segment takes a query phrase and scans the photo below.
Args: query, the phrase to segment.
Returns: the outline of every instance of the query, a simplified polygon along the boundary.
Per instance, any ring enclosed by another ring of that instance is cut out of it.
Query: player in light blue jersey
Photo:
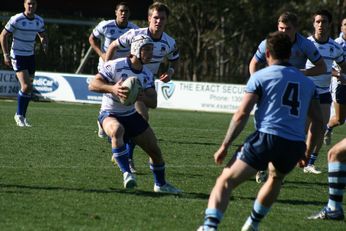
[[[345,191],[346,181],[346,139],[343,139],[331,148],[328,153],[328,169],[329,199],[327,205],[319,212],[315,214],[308,217],[308,219],[313,219],[336,220],[344,220],[344,213],[342,204]]]
[[[130,11],[127,2],[121,2],[116,5],[115,12],[116,19],[111,20],[105,20],[99,23],[93,30],[89,37],[89,42],[94,51],[98,54],[99,58],[98,71],[102,67],[105,59],[106,52],[110,43],[115,40],[121,35],[131,29],[135,29],[140,28],[133,23],[128,21],[130,15]],[[130,47],[125,49],[121,49],[117,50],[116,58],[125,57],[130,53]]]
[[[298,20],[297,15],[291,12],[283,12],[278,19],[277,30],[286,33],[290,38],[290,40],[293,44],[291,50],[291,55],[289,61],[292,65],[300,70],[303,74],[308,75],[318,75],[324,73],[326,69],[324,61],[317,49],[310,40],[307,39],[297,32],[298,24]],[[249,71],[251,75],[256,71],[260,69],[260,67],[266,65],[266,59],[265,55],[266,45],[266,40],[263,40],[260,44],[249,65]],[[260,171],[256,176],[256,181],[260,183],[265,181],[267,177],[267,173],[264,171]],[[312,60],[310,61],[316,65],[306,70],[305,65],[308,60]]]
[[[284,177],[295,167],[297,163],[304,155],[306,147],[305,142],[305,124],[308,114],[320,123],[315,123],[313,129],[318,135],[322,128],[322,120],[318,106],[319,102],[315,97],[315,87],[312,81],[307,78],[296,68],[291,66],[288,62],[291,50],[291,42],[289,36],[282,32],[273,32],[266,38],[266,59],[269,66],[253,74],[247,83],[243,99],[229,126],[227,133],[220,147],[214,155],[215,162],[221,165],[227,154],[227,150],[244,128],[253,108],[257,103],[257,109],[255,113],[256,131],[247,138],[243,146],[228,163],[218,178],[209,198],[208,207],[205,212],[204,224],[198,230],[216,230],[228,205],[232,190],[249,178],[255,175],[258,170],[269,169],[269,176],[257,195],[251,214],[243,226],[241,231],[258,230],[259,223],[266,216],[279,194]]]
[[[332,21],[332,15],[326,10],[318,10],[313,14],[313,18],[314,34],[307,38],[312,41],[323,57],[327,67],[327,71],[321,75],[313,76],[308,76],[316,85],[320,100],[325,129],[330,117],[330,111],[332,99],[330,90],[331,80],[332,78],[333,62],[335,62],[344,70],[346,70],[346,64],[342,47],[332,39],[330,37],[330,29]],[[319,152],[323,143],[323,136],[319,141],[316,146],[310,146],[310,135],[308,135],[307,140],[308,147],[306,155],[308,159],[307,165],[304,169],[304,172],[307,173],[319,174],[322,172],[317,169],[314,164],[317,158]],[[307,61],[306,66],[308,68],[314,65],[309,61]],[[340,76],[336,78],[343,78]],[[311,132],[307,133],[311,135]],[[310,124],[314,122],[312,121]]]
[[[24,0],[24,12],[12,16],[5,26],[1,33],[0,40],[4,58],[4,62],[7,66],[12,67],[20,84],[20,89],[18,93],[18,104],[17,111],[14,117],[17,126],[22,127],[31,127],[26,117],[27,108],[32,97],[33,82],[35,71],[35,59],[34,52],[36,36],[39,36],[42,46],[44,52],[47,53],[48,45],[48,39],[45,32],[43,19],[39,16],[35,14],[37,7],[37,0]],[[9,40],[12,35],[12,45],[10,50],[8,46]]]
[[[155,93],[153,74],[144,65],[152,59],[153,43],[149,36],[141,35],[135,37],[131,48],[131,53],[128,57],[120,58],[106,62],[94,79],[90,82],[89,89],[92,91],[104,93],[101,108],[101,113],[98,119],[104,130],[111,139],[111,143],[113,156],[123,174],[124,188],[133,188],[137,185],[136,180],[130,169],[129,164],[128,149],[126,145],[128,139],[131,139],[137,144],[148,154],[150,167],[153,173],[155,182],[154,187],[155,192],[179,194],[180,190],[167,183],[165,177],[165,164],[155,136],[147,121],[137,112],[134,105],[126,106],[119,102],[119,98],[126,98],[127,88],[121,85],[126,77],[135,76],[139,79],[144,90],[137,100],[145,102],[150,108],[155,108],[157,104],[157,99]]]
[[[306,75],[317,75],[321,74],[325,72],[325,65],[322,57],[319,52],[313,44],[303,36],[297,32],[298,23],[298,19],[295,13],[289,12],[284,12],[279,16],[278,21],[278,31],[281,31],[285,33],[289,36],[292,43],[293,43],[292,47],[291,54],[289,61],[292,65],[299,69]],[[266,48],[266,40],[263,40],[260,44],[249,65],[249,71],[251,75],[256,71],[262,66],[266,64],[265,52]],[[316,65],[315,66],[305,70],[305,65],[307,60],[309,60]]]
[[[108,48],[105,59],[108,60],[112,59],[114,53],[120,49],[125,49],[130,47],[134,37],[140,34],[150,36],[154,43],[153,57],[150,63],[145,64],[157,78],[164,82],[167,82],[171,80],[174,73],[178,66],[179,52],[175,40],[166,33],[164,32],[165,26],[167,23],[170,12],[169,8],[164,4],[159,2],[155,2],[148,8],[148,16],[149,26],[146,28],[134,29],[130,30],[111,43]],[[143,102],[137,101],[136,104],[136,109],[148,122],[149,118],[149,109]],[[159,72],[160,65],[166,58],[169,63],[169,68],[161,74]],[[131,150],[135,147],[130,143]],[[133,151],[131,151],[130,156],[132,156]]]
[[[342,72],[337,64],[333,70],[333,75],[331,87],[331,91],[333,100],[334,110],[334,115],[330,119],[327,125],[327,129],[324,136],[324,144],[329,145],[331,141],[332,132],[333,128],[338,126],[344,124],[346,117],[346,74]],[[346,18],[344,18],[341,23],[341,33],[339,37],[334,40],[343,47],[344,57],[346,60]]]

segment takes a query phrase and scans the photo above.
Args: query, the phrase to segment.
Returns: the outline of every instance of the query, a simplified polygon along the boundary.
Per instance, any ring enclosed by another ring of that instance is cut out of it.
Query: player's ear
[[[265,55],[267,59],[270,57],[270,53],[268,49],[265,50]]]

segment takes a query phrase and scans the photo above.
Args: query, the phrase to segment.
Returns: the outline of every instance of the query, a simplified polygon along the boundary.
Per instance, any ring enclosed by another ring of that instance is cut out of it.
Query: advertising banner
[[[242,99],[245,87],[244,85],[230,84],[224,84],[200,82],[172,81],[166,83],[156,80],[155,84],[158,95],[158,108],[204,111],[215,112],[228,112],[232,113],[236,111]],[[47,100],[84,103],[93,103],[100,104],[102,100],[102,94],[89,91],[88,86],[89,82],[95,76],[89,75],[44,72],[36,71],[33,83],[35,95],[42,99]],[[14,72],[0,70],[0,97],[16,97],[19,89],[19,85]]]

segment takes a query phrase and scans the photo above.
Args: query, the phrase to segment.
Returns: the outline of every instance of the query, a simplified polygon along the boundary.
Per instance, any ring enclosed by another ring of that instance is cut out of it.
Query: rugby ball
[[[126,78],[122,84],[122,86],[124,86],[129,90],[126,99],[120,97],[119,99],[121,104],[128,106],[133,105],[136,101],[138,96],[142,89],[142,86],[140,81],[137,77],[133,76]]]

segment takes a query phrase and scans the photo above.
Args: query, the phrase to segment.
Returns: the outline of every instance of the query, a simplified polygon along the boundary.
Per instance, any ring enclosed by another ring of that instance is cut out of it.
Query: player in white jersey
[[[296,165],[300,158],[304,157],[306,147],[305,142],[305,131],[304,127],[308,114],[319,122],[313,125],[317,135],[322,129],[322,119],[318,109],[319,101],[315,98],[316,93],[314,84],[302,74],[299,70],[288,63],[292,44],[288,36],[282,32],[274,32],[267,37],[265,53],[268,67],[254,73],[247,83],[243,99],[237,111],[233,116],[224,139],[218,150],[214,154],[215,164],[221,164],[227,156],[228,149],[244,128],[253,108],[257,103],[257,109],[255,113],[256,129],[245,141],[243,146],[227,164],[218,178],[210,194],[207,208],[205,212],[204,223],[197,231],[216,231],[227,208],[233,190],[251,177],[259,170],[269,169],[269,178],[263,185],[257,195],[251,214],[246,221],[241,230],[246,231],[258,230],[259,224],[269,211],[279,194],[282,186],[282,182],[285,177]],[[316,136],[313,141],[317,141]]]
[[[130,11],[127,2],[121,2],[116,5],[115,14],[116,18],[112,20],[105,20],[99,23],[93,30],[89,37],[89,42],[94,51],[98,54],[99,58],[98,71],[102,67],[105,59],[106,52],[110,43],[126,32],[131,29],[135,29],[140,28],[133,23],[128,21],[130,15]],[[130,47],[125,49],[121,49],[117,50],[116,58],[125,57],[130,53]]]
[[[5,26],[1,33],[0,40],[4,58],[4,62],[7,66],[12,67],[20,84],[20,89],[18,93],[18,104],[17,111],[14,117],[17,126],[24,127],[31,127],[26,117],[26,114],[29,102],[32,98],[33,82],[35,71],[35,59],[34,52],[36,36],[39,36],[42,46],[44,52],[47,53],[48,45],[48,40],[45,32],[43,19],[39,16],[35,14],[37,6],[37,0],[24,0],[24,12],[12,16]],[[9,39],[12,35],[12,45],[10,50],[8,46]]]
[[[318,10],[313,14],[313,18],[314,34],[307,38],[312,41],[319,51],[323,57],[327,67],[327,72],[323,74],[316,76],[308,76],[315,84],[317,88],[319,94],[324,124],[325,128],[326,127],[330,117],[330,110],[332,99],[330,91],[330,87],[332,75],[333,64],[334,60],[342,69],[346,70],[346,64],[342,47],[332,39],[330,37],[330,28],[332,20],[332,15],[326,10]],[[323,143],[323,134],[316,146],[310,146],[310,139],[311,132],[308,132],[307,142],[308,146],[306,155],[308,160],[307,164],[304,168],[304,172],[307,173],[319,174],[322,172],[315,168],[314,164]],[[314,65],[309,61],[306,62],[306,69],[311,67]],[[309,121],[308,125],[314,122]]]
[[[159,2],[155,2],[148,8],[148,17],[149,25],[147,28],[143,28],[130,30],[111,43],[108,48],[105,60],[109,60],[113,58],[114,53],[120,49],[129,48],[135,36],[141,34],[146,35],[151,37],[154,43],[153,57],[150,63],[144,65],[151,70],[155,77],[159,78],[161,81],[166,82],[170,81],[178,65],[179,53],[175,40],[166,33],[164,31],[170,12],[169,8],[164,4]],[[140,101],[136,101],[136,109],[148,122],[149,118],[148,105]],[[169,68],[159,76],[159,68],[164,59],[169,60]],[[131,150],[135,147],[130,143]],[[131,151],[130,156],[132,155],[133,151]]]
[[[327,129],[324,136],[324,143],[328,146],[331,142],[331,137],[333,128],[338,126],[344,124],[346,117],[346,74],[342,72],[338,65],[336,65],[333,71],[333,75],[331,87],[332,96],[334,109],[335,114],[331,117],[327,125]],[[342,46],[344,54],[346,60],[346,18],[344,18],[341,23],[341,32],[339,37],[334,40]]]
[[[140,35],[134,38],[131,48],[131,53],[128,57],[120,58],[106,62],[99,72],[89,85],[89,89],[96,92],[104,93],[105,100],[102,103],[99,121],[107,135],[111,138],[111,143],[113,156],[123,174],[124,188],[132,188],[136,187],[136,179],[130,170],[128,158],[128,149],[126,145],[127,140],[131,139],[143,149],[148,154],[150,161],[150,168],[153,173],[155,182],[154,187],[154,192],[173,193],[180,193],[180,191],[165,181],[165,164],[155,136],[147,121],[137,112],[134,105],[124,106],[119,102],[119,98],[126,98],[127,88],[123,87],[122,83],[127,77],[136,76],[140,80],[144,90],[137,100],[145,102],[149,107],[154,108],[157,106],[157,99],[155,94],[154,81],[152,73],[143,64],[150,62],[153,52],[153,43],[149,36]]]
[[[93,30],[89,37],[89,42],[94,51],[99,55],[98,71],[103,66],[105,58],[106,52],[110,43],[116,39],[121,35],[131,29],[139,28],[138,26],[129,21],[130,12],[128,4],[125,2],[121,2],[116,5],[115,10],[115,14],[116,18],[112,20],[106,20],[99,23]],[[116,56],[119,58],[122,57],[126,57],[130,51],[130,47],[125,49],[119,49]],[[97,121],[98,129],[98,136],[101,138],[107,137]],[[134,165],[133,169],[134,171]]]

